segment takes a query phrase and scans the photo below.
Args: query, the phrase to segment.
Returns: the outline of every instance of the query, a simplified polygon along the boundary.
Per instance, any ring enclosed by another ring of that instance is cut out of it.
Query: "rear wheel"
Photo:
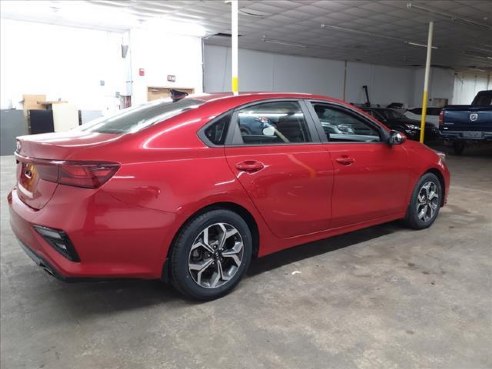
[[[413,192],[410,204],[406,214],[405,222],[408,226],[414,229],[422,229],[430,227],[437,217],[441,206],[442,196],[442,190],[440,182],[436,175],[428,173],[420,178]]]
[[[187,296],[201,300],[211,300],[222,296],[228,293],[237,285],[249,266],[252,253],[252,236],[247,224],[242,217],[231,211],[223,209],[210,211],[197,217],[184,227],[173,246],[170,258],[171,280],[176,289]]]

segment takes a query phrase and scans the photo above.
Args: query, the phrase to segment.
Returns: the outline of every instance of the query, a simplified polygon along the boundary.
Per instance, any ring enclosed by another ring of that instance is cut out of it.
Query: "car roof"
[[[273,99],[304,99],[321,100],[333,102],[346,104],[346,103],[338,99],[317,94],[294,92],[242,92],[237,95],[233,95],[230,91],[223,93],[207,93],[190,95],[186,98],[190,98],[207,102],[212,101],[226,101],[241,100],[242,103],[250,101],[252,102],[260,100]]]
[[[362,110],[368,110],[366,111],[373,110],[387,110],[396,111],[395,109],[384,107],[361,107]]]

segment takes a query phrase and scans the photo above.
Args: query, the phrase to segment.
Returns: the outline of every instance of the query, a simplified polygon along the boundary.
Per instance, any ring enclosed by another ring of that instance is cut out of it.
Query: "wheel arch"
[[[198,210],[188,217],[181,225],[173,237],[164,261],[162,271],[162,279],[167,282],[169,279],[169,272],[168,263],[169,257],[176,239],[179,235],[184,227],[191,221],[197,217],[211,210],[223,209],[232,211],[241,216],[248,226],[251,232],[252,237],[253,249],[252,257],[256,258],[259,252],[259,231],[257,223],[252,214],[244,207],[232,202],[215,202],[217,203],[210,204]]]

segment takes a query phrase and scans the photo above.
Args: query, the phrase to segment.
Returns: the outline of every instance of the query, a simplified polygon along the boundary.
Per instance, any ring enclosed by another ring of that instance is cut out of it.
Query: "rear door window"
[[[236,116],[236,129],[239,129],[240,135],[235,135],[233,144],[240,145],[261,145],[292,144],[307,143],[312,142],[312,139],[307,122],[299,102],[295,101],[272,101],[247,106],[238,110]]]

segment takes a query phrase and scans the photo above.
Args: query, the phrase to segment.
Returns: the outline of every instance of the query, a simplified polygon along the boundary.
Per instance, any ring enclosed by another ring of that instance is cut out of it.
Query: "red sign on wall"
[[[145,75],[145,71],[144,68],[139,68],[139,76],[144,76]]]

